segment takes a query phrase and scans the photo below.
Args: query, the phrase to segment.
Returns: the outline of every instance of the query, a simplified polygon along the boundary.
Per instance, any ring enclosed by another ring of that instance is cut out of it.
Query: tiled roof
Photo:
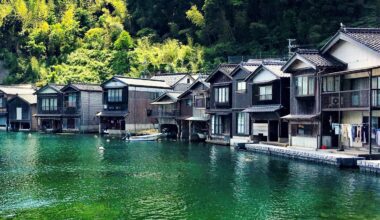
[[[264,65],[265,69],[266,68],[274,74],[278,76],[278,77],[282,77],[287,78],[291,76],[289,73],[285,73],[281,70],[282,66],[283,65]]]
[[[152,102],[151,104],[153,104],[157,105],[162,103],[163,104],[169,104],[177,102],[178,98],[182,93],[183,92],[167,92],[165,93]],[[165,101],[161,101],[164,97],[168,97],[172,100],[171,102]]]
[[[37,102],[37,96],[32,94],[22,94],[18,95],[18,96],[30,104],[36,104]]]
[[[296,53],[297,54],[301,55],[304,58],[310,62],[314,65],[318,67],[340,67],[344,65],[332,57],[328,55],[321,55],[321,54],[318,50],[312,49],[298,49]]]
[[[172,87],[165,82],[166,81],[158,80],[148,79],[132,78],[120,76],[115,76],[115,78],[128,85],[135,86],[145,87],[149,87],[162,88],[169,89]]]
[[[249,62],[242,62],[240,65],[246,69],[250,72],[252,73],[253,72],[262,64],[267,66],[272,65],[279,65],[281,66],[286,63],[283,61],[272,59],[268,59],[261,60],[255,59],[251,59],[247,61]]]
[[[259,61],[261,62],[249,63],[247,62],[241,63],[241,66],[250,72],[254,72],[261,64],[263,62]]]
[[[380,52],[380,28],[342,28],[340,31],[347,35],[353,39],[376,51]]]
[[[278,104],[276,105],[255,105],[244,110],[243,111],[243,112],[254,113],[271,112],[276,112],[276,111],[281,109],[282,107],[282,105],[278,105]]]
[[[218,70],[223,71],[225,73],[229,75],[238,65],[239,64],[220,64],[218,68]]]
[[[315,114],[309,115],[294,115],[291,114],[281,117],[282,119],[289,120],[310,120],[314,119],[318,117],[319,116]]]
[[[71,85],[79,90],[84,91],[97,91],[101,92],[102,91],[102,87],[100,85],[96,84],[92,84],[78,83],[72,83]]]
[[[21,94],[31,94],[35,93],[35,88],[31,85],[0,85],[0,91],[4,92],[4,93],[12,95]]]
[[[189,74],[185,73],[176,73],[170,74],[170,73],[168,74],[159,74],[152,77],[150,78],[153,80],[160,80],[165,81],[168,85],[172,86],[174,85],[179,81],[186,76],[190,76]]]
[[[52,84],[47,84],[51,87],[54,88],[59,91],[64,87],[64,85]]]

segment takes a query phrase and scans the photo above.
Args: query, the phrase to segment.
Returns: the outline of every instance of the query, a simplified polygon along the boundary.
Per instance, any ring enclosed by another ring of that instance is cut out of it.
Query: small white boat
[[[158,133],[154,134],[146,135],[136,136],[126,137],[126,141],[156,141],[161,137],[162,133]]]

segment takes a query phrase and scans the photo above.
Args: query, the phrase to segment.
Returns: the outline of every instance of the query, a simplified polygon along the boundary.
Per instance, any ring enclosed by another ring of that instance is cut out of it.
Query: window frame
[[[123,98],[123,89],[119,88],[114,88],[116,89],[108,89],[107,94],[107,101],[111,103],[117,103],[122,102]]]
[[[296,92],[296,96],[314,96],[315,94],[315,78],[314,76],[306,75],[302,75],[300,76],[296,76],[295,78]],[[305,85],[307,86],[304,86]]]
[[[243,80],[237,80],[236,85],[236,92],[241,93],[245,93],[247,90],[247,82]]]
[[[193,106],[196,108],[205,108],[206,106],[206,100],[204,95],[200,95],[201,94],[197,95],[194,95],[193,98]],[[199,102],[201,103],[199,106]]]
[[[258,97],[259,95],[259,101],[268,101],[273,100],[273,85],[262,85],[264,86],[259,86],[259,90],[258,93],[259,91]],[[262,91],[264,92],[262,95]]]
[[[215,135],[218,135],[223,134],[223,127],[222,120],[222,116],[218,115],[212,115],[211,120],[211,133]]]
[[[250,122],[249,117],[249,113],[242,112],[238,112],[240,113],[237,113],[237,119],[236,117],[237,123],[236,130],[237,134],[244,135],[249,135],[249,128]]]
[[[215,102],[218,103],[229,103],[229,87],[215,87],[214,90],[214,94]]]
[[[66,96],[68,97],[67,100],[67,107],[70,108],[76,108],[77,106],[77,94],[75,93],[70,93]]]

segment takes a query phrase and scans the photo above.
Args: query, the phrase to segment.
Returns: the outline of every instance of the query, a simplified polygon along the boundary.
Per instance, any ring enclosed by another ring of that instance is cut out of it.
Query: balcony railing
[[[152,110],[150,115],[152,116],[150,117],[170,118],[173,118],[179,116],[179,110]]]
[[[369,94],[369,90],[348,90],[350,91],[331,92],[327,92],[323,93],[321,98],[322,100],[322,109],[339,109],[360,108],[368,108],[370,103],[368,102],[370,101]]]

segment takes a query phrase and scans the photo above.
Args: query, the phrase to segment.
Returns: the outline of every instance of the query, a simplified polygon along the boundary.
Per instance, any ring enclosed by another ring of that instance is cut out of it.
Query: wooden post
[[[270,140],[270,129],[271,131],[270,126],[270,121],[268,120],[267,124],[268,122],[268,129],[267,134],[268,132],[267,138],[267,142],[271,141]]]
[[[368,131],[369,137],[369,154],[371,158],[372,152],[372,143],[371,139],[372,125],[372,68],[369,72],[369,89],[370,87],[369,94],[369,133]]]
[[[189,121],[189,140],[191,143],[192,129],[192,121]]]
[[[321,148],[323,139],[322,135],[323,131],[323,121],[322,104],[322,95],[323,81],[321,76],[321,72],[320,70],[317,74],[317,80],[316,80],[319,86],[318,88],[317,99],[318,97],[320,119],[318,125],[319,123],[319,146],[317,146],[317,149]]]
[[[277,136],[278,142],[280,142],[281,132],[281,121],[279,118],[278,123],[278,138]]]

